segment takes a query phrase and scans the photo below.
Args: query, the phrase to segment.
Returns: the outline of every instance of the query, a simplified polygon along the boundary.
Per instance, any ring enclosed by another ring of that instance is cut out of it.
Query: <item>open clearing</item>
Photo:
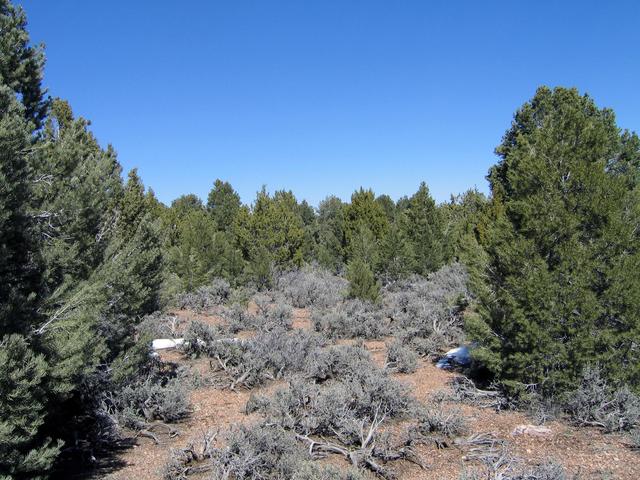
[[[627,447],[624,436],[613,434],[604,435],[596,429],[574,427],[558,421],[547,423],[552,433],[545,435],[513,435],[516,426],[531,424],[531,419],[519,412],[494,410],[456,403],[466,417],[469,428],[468,435],[491,433],[496,437],[507,441],[514,454],[534,464],[547,460],[554,460],[562,464],[568,471],[586,479],[640,479],[640,463],[637,455]],[[176,425],[179,434],[172,438],[167,435],[158,435],[159,445],[147,437],[137,437],[133,446],[119,456],[120,467],[102,477],[111,480],[161,480],[163,468],[172,448],[182,448],[190,443],[198,441],[207,430],[222,431],[240,424],[250,424],[259,420],[257,414],[245,415],[245,404],[252,393],[269,394],[283,384],[279,380],[250,391],[242,388],[232,391],[210,386],[195,387],[190,395],[194,411],[187,421]],[[396,462],[393,467],[399,479],[414,480],[456,479],[469,462],[465,458],[467,451],[454,443],[447,448],[439,448],[434,444],[419,446],[417,450],[425,465],[425,470],[407,461]],[[410,374],[393,374],[397,380],[409,386],[414,396],[423,402],[434,394],[449,389],[448,381],[458,373],[437,369],[432,362],[421,359],[418,370]],[[178,351],[163,351],[162,360],[189,367],[192,374],[204,377],[211,368],[207,358],[189,359]],[[385,357],[385,341],[366,341],[365,346],[377,363],[383,365]],[[174,313],[184,319],[195,319],[214,325],[222,320],[217,317],[183,310]],[[295,308],[293,328],[311,329],[308,311]],[[337,455],[322,460],[347,467],[348,462]],[[395,422],[390,428],[402,428],[402,422]],[[242,332],[242,336],[251,336],[251,332]]]

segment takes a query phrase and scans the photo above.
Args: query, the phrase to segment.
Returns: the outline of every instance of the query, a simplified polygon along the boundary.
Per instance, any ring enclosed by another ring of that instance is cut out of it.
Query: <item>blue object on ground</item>
[[[448,351],[436,364],[437,367],[445,369],[448,368],[452,368],[455,366],[465,366],[471,364],[471,358],[468,346],[461,346]]]

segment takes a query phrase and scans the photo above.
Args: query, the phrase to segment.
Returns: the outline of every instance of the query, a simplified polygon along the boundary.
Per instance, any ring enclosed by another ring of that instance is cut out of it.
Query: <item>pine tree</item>
[[[236,215],[241,206],[240,196],[233,188],[230,183],[217,179],[214,183],[214,188],[209,192],[207,203],[207,209],[213,218],[218,231],[228,231],[233,224]]]
[[[127,181],[119,208],[118,231],[123,238],[132,237],[135,233],[141,221],[148,212],[148,203],[145,197],[145,189],[140,178],[137,173],[137,169],[134,168],[129,172]]]
[[[355,258],[348,264],[347,271],[347,278],[349,281],[349,289],[348,293],[349,297],[374,302],[379,301],[380,289],[380,284],[376,281],[375,276],[373,271],[365,261],[359,258]]]
[[[404,232],[410,240],[416,259],[416,272],[422,275],[426,275],[438,269],[444,262],[442,219],[434,201],[430,194],[426,184],[422,182],[417,192],[409,199],[400,219]]]
[[[376,202],[381,206],[385,213],[387,219],[390,223],[394,221],[396,216],[396,206],[395,204],[389,195],[384,194],[376,197]]]
[[[113,215],[116,220],[113,234],[103,254],[102,261],[92,272],[89,278],[68,291],[57,303],[58,308],[72,311],[74,315],[66,315],[67,321],[78,326],[78,332],[85,330],[88,336],[93,330],[104,340],[111,355],[115,355],[131,341],[134,325],[141,316],[157,309],[159,305],[159,291],[162,280],[163,257],[161,248],[160,223],[152,214],[144,186],[135,169],[128,174],[128,179]],[[102,350],[98,344],[93,348],[83,346],[84,339],[77,338],[76,358],[87,355],[92,358],[84,361],[89,365],[101,358]]]
[[[263,290],[271,288],[272,284],[273,270],[273,261],[270,253],[264,245],[258,244],[252,248],[246,265],[245,274],[246,279],[249,283],[253,283],[259,290]]]
[[[177,215],[177,218],[181,218],[193,211],[200,211],[204,210],[204,206],[201,200],[197,195],[193,194],[185,194],[187,195],[182,195],[173,201],[171,205],[171,209],[175,211]]]
[[[383,240],[380,249],[380,258],[379,267],[384,283],[390,283],[408,277],[415,269],[415,255],[411,244],[402,228],[394,221]]]
[[[32,200],[34,215],[39,219],[38,226],[43,243],[42,252],[45,268],[45,279],[48,291],[52,292],[64,282],[73,285],[87,278],[102,260],[105,249],[113,233],[115,221],[115,210],[122,194],[121,170],[113,148],[102,149],[88,128],[89,122],[81,118],[75,120],[71,108],[67,102],[57,99],[52,102],[51,114],[47,119],[38,146],[29,160],[35,175]]]
[[[490,295],[483,299],[483,325],[475,325],[475,335],[480,345],[475,354],[504,385],[516,389],[531,383],[544,393],[561,392],[573,387],[585,366],[596,362],[601,364],[608,378],[631,383],[635,388],[639,387],[640,355],[634,346],[640,336],[640,313],[637,308],[640,291],[640,279],[635,272],[640,262],[638,233],[635,229],[639,222],[637,167],[640,161],[640,143],[635,135],[619,132],[612,111],[598,108],[590,97],[579,95],[575,89],[542,89],[516,113],[513,123],[496,151],[501,160],[489,173],[496,219],[488,234]]]
[[[37,49],[30,49],[24,27],[24,15],[5,1],[0,1],[0,83],[7,81],[10,86],[0,85],[0,300],[0,478],[45,478],[60,450],[60,443],[51,441],[46,437],[67,438],[79,431],[76,420],[90,417],[100,391],[89,388],[96,378],[108,371],[109,362],[132,343],[133,326],[140,316],[156,309],[162,262],[157,227],[148,213],[150,202],[138,195],[145,190],[134,171],[124,196],[120,176],[120,167],[111,148],[101,149],[87,128],[90,123],[75,118],[68,103],[57,99],[51,106],[51,114],[41,130],[32,135],[45,118],[48,102],[42,100],[40,84],[42,62]]]
[[[30,196],[30,178],[25,157],[25,152],[29,144],[29,128],[24,119],[24,109],[15,99],[12,93],[7,87],[0,85],[0,280],[0,334],[28,332],[33,321],[36,296],[40,289],[40,269],[38,257],[39,249],[32,220],[28,213],[28,203]]]
[[[39,433],[47,415],[46,377],[47,373],[47,364],[43,356],[35,354],[24,338],[19,335],[11,335],[0,338],[0,413],[0,477],[9,479],[16,478],[36,478],[48,472],[60,451],[61,443],[52,444],[50,440],[41,438]]]
[[[487,288],[485,275],[488,259],[485,248],[487,227],[491,222],[489,202],[485,195],[474,189],[457,196],[452,196],[450,202],[443,204],[440,208],[443,220],[443,229],[445,256],[446,262],[453,261],[460,262],[464,264],[469,274],[469,287],[474,294],[479,297],[485,295]]]
[[[42,438],[41,430],[47,414],[47,363],[43,355],[37,353],[21,334],[30,335],[41,319],[36,310],[41,281],[39,262],[39,248],[33,223],[28,213],[28,202],[31,195],[29,174],[25,156],[29,141],[30,128],[25,120],[24,107],[17,102],[12,91],[4,85],[0,85],[0,366],[0,465],[0,477],[7,478],[33,476],[47,472],[58,454],[61,445],[50,445],[50,441]]]
[[[317,223],[314,231],[315,257],[320,264],[326,268],[335,272],[343,270],[345,253],[343,246],[345,242],[344,223],[344,204],[339,198],[331,196],[319,203]]]
[[[351,260],[358,259],[365,263],[372,271],[376,272],[379,268],[381,259],[380,252],[380,244],[371,230],[366,225],[361,224],[356,232],[352,235],[349,247],[349,255]],[[388,237],[386,234],[384,238]]]
[[[192,210],[178,221],[178,238],[169,254],[172,270],[182,279],[184,290],[191,291],[206,283],[210,278],[210,271],[217,260],[214,248],[215,237],[217,232],[215,223],[209,214],[203,210]]]
[[[304,224],[300,216],[297,202],[292,192],[288,191],[277,191],[271,199],[264,187],[258,194],[253,207],[250,224],[251,234],[256,243],[261,246],[263,250],[269,253],[269,257],[277,267],[289,268],[301,265],[303,258],[303,248],[305,236]]]
[[[351,202],[345,206],[344,220],[345,238],[347,249],[352,242],[354,237],[359,235],[362,227],[369,229],[377,243],[383,238],[387,231],[389,226],[389,222],[383,208],[380,203],[376,202],[373,191],[361,188],[352,194]]]
[[[46,115],[49,103],[45,97],[46,91],[42,86],[44,63],[44,54],[42,46],[33,47],[30,43],[29,35],[26,29],[26,17],[22,8],[12,5],[9,0],[0,0],[0,81],[19,96],[24,106],[23,114],[26,119],[32,122],[34,128],[38,129]]]

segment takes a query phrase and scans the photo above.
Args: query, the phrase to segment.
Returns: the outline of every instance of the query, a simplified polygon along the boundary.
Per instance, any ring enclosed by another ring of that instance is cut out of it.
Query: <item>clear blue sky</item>
[[[126,170],[137,166],[144,181],[166,203],[184,193],[196,193],[204,199],[216,177],[230,181],[248,203],[263,183],[270,191],[286,188],[315,205],[330,192],[346,199],[360,185],[396,198],[413,193],[424,179],[439,202],[474,185],[486,192],[486,171],[496,161],[492,151],[509,125],[514,111],[541,85],[574,86],[592,95],[599,105],[615,109],[620,127],[640,131],[640,1],[468,1],[314,0],[141,1],[23,0],[33,41],[46,43],[47,58],[46,81],[52,95],[69,99],[76,113],[92,120],[94,132],[102,144],[113,143]]]

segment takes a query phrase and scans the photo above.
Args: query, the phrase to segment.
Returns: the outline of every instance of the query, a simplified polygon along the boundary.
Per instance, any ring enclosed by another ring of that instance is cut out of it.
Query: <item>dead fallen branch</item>
[[[471,404],[478,407],[495,409],[497,411],[507,408],[508,402],[506,398],[499,391],[493,390],[483,390],[476,387],[472,380],[463,376],[457,376],[450,381],[450,385],[453,391],[452,396],[453,400]]]

